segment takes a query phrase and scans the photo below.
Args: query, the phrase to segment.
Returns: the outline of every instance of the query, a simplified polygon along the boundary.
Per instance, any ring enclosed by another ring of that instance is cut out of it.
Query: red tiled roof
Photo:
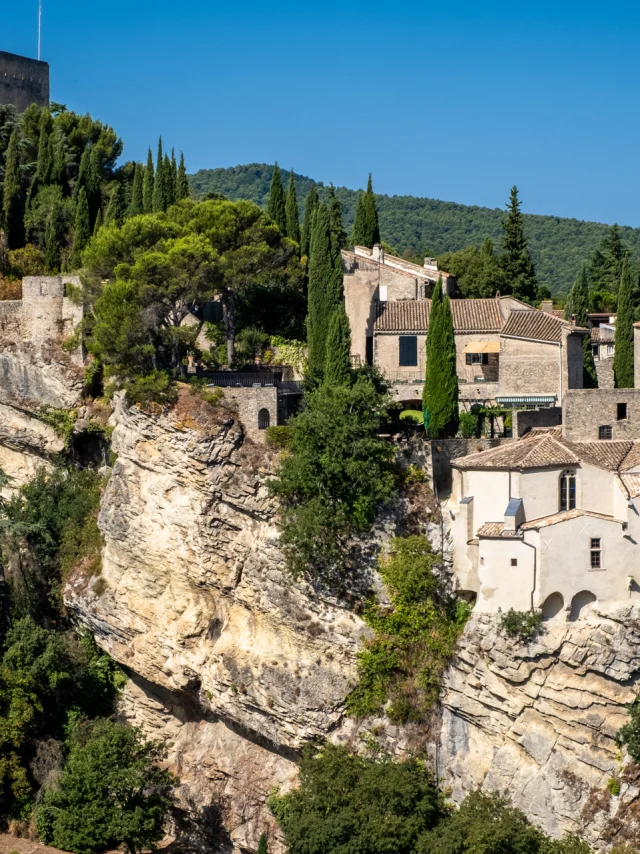
[[[409,331],[426,333],[428,327],[431,299],[382,302],[377,304],[374,328],[376,332],[399,331]],[[491,333],[500,331],[503,321],[498,301],[494,299],[458,300],[453,299],[451,305],[455,333]]]
[[[593,327],[590,332],[592,342],[597,343],[614,343],[615,339],[615,330],[602,327]]]
[[[587,330],[584,330],[554,316],[536,309],[524,310],[519,309],[511,311],[502,331],[503,336],[541,341],[560,342],[562,338],[562,332],[567,329],[571,331],[582,332],[586,334]]]

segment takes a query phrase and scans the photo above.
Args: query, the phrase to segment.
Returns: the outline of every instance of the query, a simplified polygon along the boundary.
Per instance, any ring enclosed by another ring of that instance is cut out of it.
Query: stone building
[[[458,588],[477,598],[476,609],[483,611],[542,609],[543,618],[574,619],[591,603],[640,602],[640,390],[572,390],[564,396],[562,426],[533,428],[523,437],[493,449],[453,460],[452,492],[447,501],[454,552],[454,571]]]
[[[35,103],[40,107],[47,106],[50,100],[49,81],[49,67],[48,63],[9,53],[0,51],[0,104],[10,104],[16,107],[18,112],[22,112],[29,106]]]

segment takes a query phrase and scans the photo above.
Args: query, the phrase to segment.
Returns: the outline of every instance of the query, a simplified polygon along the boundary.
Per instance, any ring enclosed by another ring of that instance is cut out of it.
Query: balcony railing
[[[274,386],[279,387],[282,383],[283,371],[264,372],[260,371],[252,372],[242,372],[226,371],[212,372],[204,371],[200,375],[207,379],[209,385],[221,387],[265,387]]]

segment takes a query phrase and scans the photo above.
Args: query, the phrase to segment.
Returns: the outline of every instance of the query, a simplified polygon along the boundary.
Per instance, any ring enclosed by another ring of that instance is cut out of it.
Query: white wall
[[[473,529],[474,535],[485,522],[502,522],[510,497],[510,473],[505,471],[478,470],[464,472],[464,497],[474,496],[474,508]]]
[[[475,608],[483,612],[495,613],[500,609],[507,611],[511,608],[518,611],[529,610],[531,606],[534,577],[535,550],[529,547],[519,538],[502,538],[498,539],[481,539],[479,547],[479,557],[478,574],[480,582],[480,590]],[[511,566],[511,559],[517,559],[517,566]]]

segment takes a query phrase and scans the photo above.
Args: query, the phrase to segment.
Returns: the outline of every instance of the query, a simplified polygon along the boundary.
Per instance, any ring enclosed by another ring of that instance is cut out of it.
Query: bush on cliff
[[[437,573],[440,558],[424,535],[393,539],[389,557],[380,561],[378,570],[388,590],[392,607],[381,606],[374,600],[370,601],[365,612],[365,620],[375,631],[375,638],[368,642],[359,657],[359,683],[347,699],[349,714],[356,716],[379,714],[385,709],[388,716],[394,723],[423,720],[437,700],[442,676],[469,613],[467,603],[454,599]]]
[[[637,697],[629,707],[629,713],[630,717],[629,722],[620,729],[617,735],[617,741],[622,746],[626,746],[628,753],[635,763],[640,763],[640,697]]]
[[[388,404],[387,393],[374,378],[362,372],[352,386],[322,385],[307,395],[303,411],[289,422],[289,435],[286,454],[282,457],[276,478],[269,486],[280,502],[282,542],[290,571],[296,577],[303,573],[339,588],[351,570],[351,544],[353,537],[369,530],[379,505],[391,495],[394,485],[391,463],[393,456],[393,447],[377,435]]]

